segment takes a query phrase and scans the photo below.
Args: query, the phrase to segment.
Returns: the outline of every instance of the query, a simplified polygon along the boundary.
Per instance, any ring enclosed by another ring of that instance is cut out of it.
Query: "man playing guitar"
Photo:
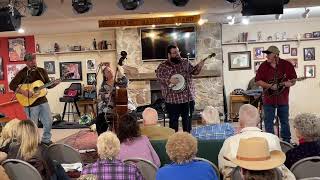
[[[291,86],[295,85],[295,79],[298,79],[293,65],[289,62],[280,58],[279,57],[279,49],[275,46],[270,46],[267,50],[262,52],[267,54],[267,60],[261,64],[257,72],[256,77],[256,83],[264,89],[263,98],[264,119],[265,127],[266,132],[274,133],[273,123],[275,116],[275,111],[277,108],[277,116],[279,117],[281,125],[281,136],[284,141],[290,142],[291,136],[289,124],[289,90]],[[284,90],[280,90],[282,85],[283,89]]]
[[[32,83],[40,79],[44,83],[49,83],[50,81],[47,73],[45,69],[37,67],[36,59],[34,54],[25,54],[24,61],[27,66],[18,72],[16,76],[12,80],[9,85],[10,89],[27,97],[31,97],[38,96],[31,91],[27,90],[23,90],[23,89],[19,87],[23,84]],[[30,105],[25,107],[25,111],[29,119],[33,121],[37,124],[39,118],[43,125],[43,129],[44,129],[41,142],[47,145],[51,145],[51,137],[52,117],[50,109],[47,98],[44,96],[38,98],[35,102]],[[55,81],[49,88],[55,87],[60,81]]]
[[[173,129],[177,132],[178,130],[178,120],[181,114],[182,120],[183,131],[190,132],[191,130],[191,115],[194,110],[195,88],[192,81],[192,75],[196,75],[199,74],[204,64],[204,61],[202,61],[198,64],[196,66],[192,66],[190,62],[186,59],[181,58],[180,53],[178,47],[170,44],[167,48],[168,59],[159,65],[156,71],[156,75],[158,80],[161,84],[162,96],[164,97],[167,111],[169,116],[169,127]],[[182,80],[180,80],[174,76],[175,74],[179,74],[183,76],[185,80],[187,87],[179,91],[176,91],[172,88],[176,85]]]

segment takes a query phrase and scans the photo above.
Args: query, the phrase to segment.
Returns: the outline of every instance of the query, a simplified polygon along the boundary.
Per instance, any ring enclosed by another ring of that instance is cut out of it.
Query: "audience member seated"
[[[49,159],[46,152],[47,148],[44,144],[39,144],[39,136],[38,129],[32,120],[24,120],[20,121],[17,127],[18,130],[16,136],[16,142],[11,143],[8,154],[8,159],[20,159],[25,161],[29,163],[37,169],[42,177],[43,180],[51,180],[51,178],[58,179],[69,179],[64,171],[62,172],[56,172],[56,167],[54,167],[53,161]],[[57,168],[60,169],[62,168]]]
[[[148,107],[148,108],[145,109],[142,114],[143,120],[143,125],[141,128],[141,134],[146,136],[151,140],[157,140],[168,139],[171,135],[175,133],[174,129],[169,128],[158,125],[158,114],[156,110]]]
[[[0,168],[0,180],[10,180],[7,174],[6,174],[5,170],[1,165]]]
[[[142,180],[143,178],[140,172],[137,167],[131,164],[126,164],[118,159],[116,159],[120,151],[120,141],[114,133],[110,132],[104,132],[98,137],[97,144],[97,148],[98,154],[100,159],[94,163],[88,165],[83,168],[82,175],[88,175],[87,177],[81,176],[82,180],[94,180],[95,178],[91,176],[93,175],[97,178],[95,179],[104,180]]]
[[[217,109],[211,106],[207,106],[203,111],[201,114],[202,119],[202,123],[206,125],[198,127],[192,129],[191,134],[197,138],[202,140],[219,139],[225,139],[233,135],[234,133],[234,129],[230,123],[226,123],[220,124],[220,122],[219,113]]]
[[[82,175],[76,180],[98,180],[96,175],[88,174],[84,174],[86,175]]]
[[[178,132],[169,137],[166,146],[166,151],[169,157],[173,163],[165,166],[159,169],[156,176],[156,180],[192,180],[196,179],[201,180],[217,180],[218,178],[213,168],[209,163],[201,161],[193,161],[193,159],[197,153],[197,139],[190,134],[185,132]]]
[[[127,114],[120,117],[118,131],[117,130],[117,135],[121,143],[121,146],[119,156],[118,156],[120,160],[124,160],[130,158],[140,158],[148,160],[152,162],[157,166],[159,167],[160,165],[160,160],[152,145],[147,137],[143,135],[141,135],[140,128],[137,121],[136,116]]]
[[[297,115],[293,120],[293,126],[295,130],[296,135],[299,140],[299,145],[296,147],[290,150],[286,153],[287,158],[285,162],[285,164],[289,169],[296,162],[304,158],[314,156],[320,156],[320,118],[313,114],[305,113],[303,114]]]
[[[237,152],[237,156],[233,159],[231,159],[232,162],[240,167],[241,179],[246,180],[278,180],[283,178],[276,173],[280,171],[276,169],[283,164],[286,158],[283,152],[278,150],[270,151],[270,148],[268,147],[268,143],[266,139],[261,137],[254,137],[252,138],[244,139],[240,139],[239,146]],[[231,179],[236,179],[235,177],[231,177]]]
[[[260,117],[257,108],[249,104],[245,104],[240,107],[239,112],[239,121],[241,130],[240,133],[230,137],[225,140],[223,145],[219,153],[218,158],[219,170],[225,177],[229,175],[232,170],[237,166],[229,160],[237,158],[236,157],[240,139],[245,138],[258,137],[262,137],[266,139],[268,143],[269,150],[272,151],[276,150],[281,151],[280,140],[276,135],[270,133],[262,132],[262,130],[257,127],[260,121]],[[285,166],[281,166],[281,170],[285,179],[295,179],[293,174]]]
[[[0,138],[0,151],[7,153],[8,153],[10,144],[14,141],[14,137],[17,133],[17,127],[20,121],[21,120],[15,119],[14,119],[6,123],[6,124],[2,130]],[[0,160],[1,162],[1,158]]]

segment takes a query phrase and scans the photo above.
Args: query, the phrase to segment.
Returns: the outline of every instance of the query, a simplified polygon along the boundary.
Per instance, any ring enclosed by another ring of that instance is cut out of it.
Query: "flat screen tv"
[[[196,36],[195,27],[177,27],[175,28],[168,28],[146,29],[141,29],[141,34],[142,56],[142,60],[145,61],[163,60],[167,59],[167,54],[166,50],[169,45],[174,45],[178,46],[178,47],[181,52],[181,57],[187,58],[187,54],[189,53],[189,59],[191,60],[195,59],[196,47]]]

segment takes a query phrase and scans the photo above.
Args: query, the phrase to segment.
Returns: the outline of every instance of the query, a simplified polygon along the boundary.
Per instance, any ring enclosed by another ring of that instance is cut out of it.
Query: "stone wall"
[[[204,68],[206,70],[212,70],[216,72],[215,74],[220,74],[216,77],[193,79],[196,87],[196,109],[202,109],[206,106],[211,105],[219,108],[220,112],[223,112],[223,94],[222,65],[221,33],[221,25],[214,23],[208,23],[204,25],[196,27],[197,38],[196,61],[192,62],[195,64],[213,52],[217,54],[215,57],[206,61]],[[142,57],[140,38],[140,30],[137,28],[129,28],[125,29],[116,29],[116,44],[117,52],[127,51],[128,55],[127,65],[135,67],[139,70],[139,73],[154,73],[155,70],[160,62],[142,62]],[[150,89],[150,84],[149,79],[145,81],[131,81],[128,90],[130,98],[139,105],[143,105],[150,104],[151,100]]]

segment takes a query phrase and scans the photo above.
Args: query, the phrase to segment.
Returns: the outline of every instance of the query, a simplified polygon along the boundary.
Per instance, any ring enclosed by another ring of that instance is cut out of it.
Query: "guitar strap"
[[[43,82],[45,83],[49,83],[47,82],[46,81],[44,77],[40,71],[39,71],[37,67],[36,70],[40,75]]]

